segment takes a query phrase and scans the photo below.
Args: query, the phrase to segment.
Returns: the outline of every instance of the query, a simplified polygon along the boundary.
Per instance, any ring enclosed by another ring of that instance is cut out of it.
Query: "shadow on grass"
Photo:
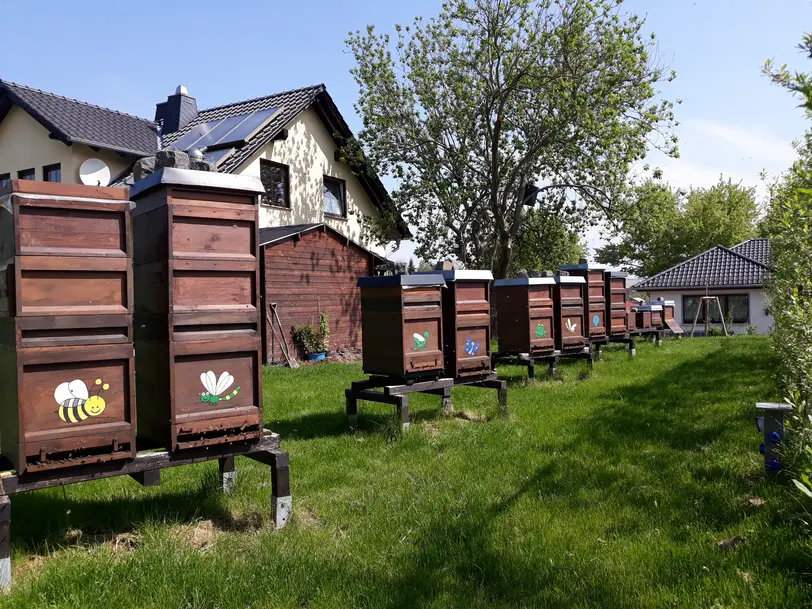
[[[203,473],[200,488],[192,490],[174,492],[146,491],[143,495],[133,496],[128,489],[122,489],[121,495],[103,499],[73,498],[56,493],[65,492],[58,489],[47,492],[25,493],[12,497],[12,548],[38,553],[58,547],[74,545],[75,539],[70,532],[80,532],[84,539],[110,538],[119,534],[136,532],[141,524],[153,522],[168,525],[190,524],[200,520],[211,520],[217,528],[226,531],[240,531],[253,526],[260,527],[260,518],[236,518],[224,503],[217,472],[209,470]],[[269,520],[273,514],[269,497],[266,511]]]

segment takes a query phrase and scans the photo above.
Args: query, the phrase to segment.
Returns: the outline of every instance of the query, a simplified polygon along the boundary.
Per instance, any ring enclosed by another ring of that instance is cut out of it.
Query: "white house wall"
[[[764,289],[712,290],[707,293],[711,296],[719,296],[727,294],[749,294],[749,323],[732,325],[736,334],[745,334],[749,325],[755,326],[758,334],[765,334],[770,332],[774,323],[774,318],[766,313],[766,297]],[[683,323],[683,296],[702,296],[706,294],[705,290],[670,291],[654,291],[648,292],[652,300],[661,297],[665,300],[673,300],[675,304],[675,317],[686,332],[690,333],[691,325]]]
[[[111,176],[115,176],[128,166],[128,161],[113,152],[102,150],[94,151],[90,147],[79,144],[67,145],[60,141],[49,137],[49,131],[22,109],[14,105],[0,124],[0,174],[9,173],[12,179],[16,179],[19,171],[34,168],[36,180],[43,180],[43,166],[60,163],[63,183],[80,184],[79,167],[87,158],[99,158],[107,164],[111,171]]]
[[[260,211],[260,224],[262,228],[268,227],[325,222],[340,233],[357,243],[379,254],[385,254],[384,249],[372,244],[360,218],[374,214],[378,211],[347,164],[335,161],[334,156],[337,147],[332,137],[314,110],[305,110],[288,127],[288,138],[270,143],[250,162],[237,169],[234,173],[260,177],[260,159],[265,159],[290,166],[290,209],[262,205]],[[347,219],[342,219],[325,216],[323,208],[323,175],[346,180]]]

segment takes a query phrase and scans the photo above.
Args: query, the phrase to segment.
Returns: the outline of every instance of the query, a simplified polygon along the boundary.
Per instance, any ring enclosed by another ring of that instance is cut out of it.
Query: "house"
[[[275,303],[289,344],[291,324],[317,323],[320,310],[328,306],[333,334],[330,349],[360,348],[360,299],[356,282],[359,273],[369,274],[386,252],[373,238],[367,222],[392,209],[390,196],[378,177],[361,165],[349,166],[340,149],[354,136],[323,84],[200,110],[183,85],[156,106],[154,121],[140,118],[0,80],[0,178],[19,178],[81,183],[80,166],[89,158],[99,159],[109,170],[111,186],[125,187],[133,183],[132,167],[139,158],[154,155],[159,148],[174,148],[207,158],[221,172],[260,177],[266,192],[261,200],[260,221],[263,259],[286,260],[288,267],[271,264],[265,277],[265,315],[271,302]],[[267,322],[267,359],[279,359],[282,353]],[[408,237],[407,225],[396,215],[396,227],[390,236],[394,239]],[[269,250],[276,247],[287,254],[269,257]]]
[[[752,326],[758,334],[771,332],[773,321],[766,299],[765,283],[771,272],[771,252],[769,238],[753,238],[729,248],[718,245],[688,260],[635,284],[634,291],[648,293],[651,299],[661,298],[675,301],[675,318],[689,333],[700,306],[700,298],[705,295],[718,297],[726,320],[732,316],[734,333],[744,333]],[[721,320],[716,307],[711,307],[711,321],[718,324]],[[700,311],[698,324],[704,322],[703,312]]]
[[[80,184],[79,168],[89,159],[98,159],[107,166],[112,175],[122,172],[141,157],[153,154],[159,148],[155,122],[13,83],[0,80],[0,187],[12,179],[25,179]]]

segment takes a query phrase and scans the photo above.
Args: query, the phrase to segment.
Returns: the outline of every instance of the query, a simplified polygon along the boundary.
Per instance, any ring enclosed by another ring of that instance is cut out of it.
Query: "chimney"
[[[198,112],[195,98],[188,95],[188,92],[185,86],[179,84],[174,95],[168,97],[166,101],[156,104],[155,122],[163,121],[161,133],[164,135],[178,131],[194,120],[197,116]]]

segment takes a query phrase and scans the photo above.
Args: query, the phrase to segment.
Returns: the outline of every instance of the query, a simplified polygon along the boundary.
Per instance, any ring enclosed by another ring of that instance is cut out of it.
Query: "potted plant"
[[[324,313],[320,313],[319,320],[319,326],[317,329],[311,324],[294,325],[292,329],[293,338],[302,348],[305,354],[306,360],[321,360],[325,358],[329,342],[329,327],[327,315]]]

